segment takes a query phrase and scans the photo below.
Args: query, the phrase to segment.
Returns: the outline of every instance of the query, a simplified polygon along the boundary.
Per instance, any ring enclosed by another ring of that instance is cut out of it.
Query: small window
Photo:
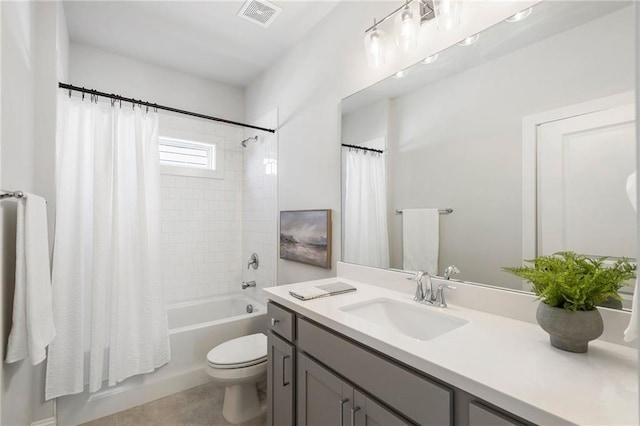
[[[216,145],[190,141],[163,137],[159,137],[160,165],[188,167],[209,170],[216,170]]]
[[[216,136],[176,129],[162,129],[159,138],[159,161],[161,174],[184,176],[209,178],[224,179],[224,156],[223,139]]]

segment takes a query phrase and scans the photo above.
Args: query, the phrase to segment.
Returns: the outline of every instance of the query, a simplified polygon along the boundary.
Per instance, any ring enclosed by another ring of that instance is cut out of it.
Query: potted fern
[[[533,287],[533,291],[541,301],[538,307],[536,317],[539,324],[550,336],[551,346],[571,352],[585,353],[588,348],[588,342],[599,337],[603,331],[602,317],[596,307],[603,302],[610,298],[622,300],[618,292],[630,280],[636,277],[636,265],[629,263],[627,259],[620,259],[611,264],[605,262],[607,258],[594,259],[571,252],[561,252],[548,256],[542,256],[526,262],[532,266],[504,267],[503,270],[529,281]]]

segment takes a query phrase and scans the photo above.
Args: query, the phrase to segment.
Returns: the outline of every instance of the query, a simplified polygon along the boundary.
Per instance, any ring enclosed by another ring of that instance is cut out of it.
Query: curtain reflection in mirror
[[[343,261],[375,267],[389,268],[389,246],[387,226],[387,191],[385,154],[362,149],[343,147],[344,175],[344,234]]]

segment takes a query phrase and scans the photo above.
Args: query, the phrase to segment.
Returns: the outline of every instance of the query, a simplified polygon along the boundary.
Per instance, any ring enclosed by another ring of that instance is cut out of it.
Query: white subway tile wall
[[[246,129],[244,133],[245,137],[260,136],[257,143],[250,142],[244,151],[242,204],[243,208],[243,215],[242,250],[244,263],[242,272],[244,281],[256,280],[256,288],[248,290],[248,295],[262,299],[261,288],[276,286],[277,245],[277,219],[276,215],[277,183],[277,135],[253,131]],[[257,270],[251,269],[247,270],[247,262],[253,252],[258,254],[261,263]],[[275,112],[259,122],[266,127],[275,128],[277,120]]]
[[[213,135],[223,138],[224,159],[225,163],[224,179],[218,179],[176,176],[165,174],[161,175],[162,265],[162,278],[167,302],[217,295],[240,290],[243,265],[246,270],[246,260],[243,254],[243,153],[240,146],[244,131],[237,127],[180,116],[160,114],[160,135],[167,129],[185,130],[191,134]]]

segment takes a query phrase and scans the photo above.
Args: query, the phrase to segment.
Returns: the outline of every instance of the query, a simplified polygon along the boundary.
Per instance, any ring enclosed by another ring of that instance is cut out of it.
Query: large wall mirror
[[[502,22],[480,33],[477,42],[466,46],[455,45],[409,68],[403,78],[388,78],[342,101],[343,210],[343,261],[386,269],[411,270],[424,269],[442,277],[448,265],[456,265],[460,271],[456,279],[520,290],[528,290],[521,280],[502,271],[500,267],[520,265],[523,259],[568,250],[592,256],[628,257],[635,260],[636,216],[626,192],[627,179],[635,170],[635,37],[633,5],[629,2],[546,1],[536,5],[526,19],[516,22]]]

